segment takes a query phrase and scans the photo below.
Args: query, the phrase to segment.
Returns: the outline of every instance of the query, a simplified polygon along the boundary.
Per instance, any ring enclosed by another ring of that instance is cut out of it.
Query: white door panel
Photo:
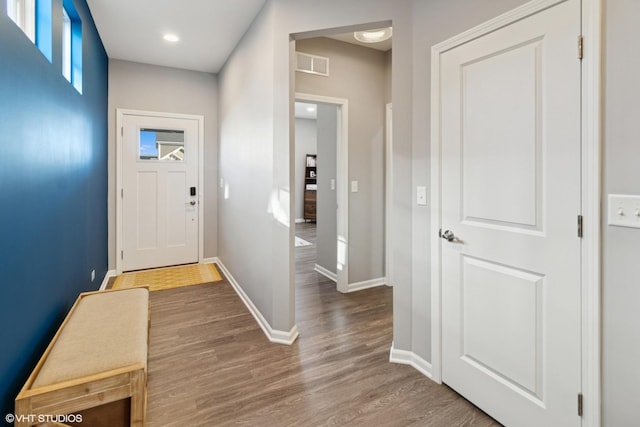
[[[539,39],[529,43],[462,65],[462,80],[463,149],[465,161],[463,167],[463,212],[465,219],[515,225],[523,227],[533,227],[537,225],[538,211],[541,207],[537,195],[537,189],[541,188],[540,175],[538,170],[540,141],[538,113],[535,109],[541,75],[538,66],[541,43]],[[500,198],[493,200],[496,193],[501,194]]]
[[[457,239],[442,242],[442,380],[504,424],[511,426],[580,426],[576,403],[580,387],[580,243],[575,222],[580,211],[580,64],[575,51],[580,28],[580,0],[569,0],[450,50],[441,56],[442,228],[453,231]]]
[[[167,217],[167,222],[174,225],[167,228],[167,247],[174,248],[187,245],[188,243],[186,226],[190,223],[188,218],[196,208],[189,205],[187,175],[186,171],[171,171],[167,173],[166,201],[165,206]]]
[[[126,114],[123,118],[123,196],[122,200],[123,242],[123,271],[198,262],[198,190],[198,148],[199,128],[197,120],[143,116]],[[191,196],[190,187],[196,188],[196,196]]]
[[[157,210],[158,202],[158,174],[156,171],[139,172],[136,176],[137,181],[135,189],[137,198],[132,201],[134,210],[132,212],[135,216],[135,221],[126,221],[124,222],[138,227],[132,231],[131,234],[125,233],[129,236],[135,237],[136,243],[135,248],[139,250],[150,250],[157,249],[158,245],[158,214]]]
[[[461,288],[462,312],[462,356],[467,362],[476,364],[489,375],[538,398],[541,396],[542,338],[542,308],[541,299],[544,282],[544,276],[482,260],[463,256]],[[505,322],[505,319],[515,319],[517,322]]]

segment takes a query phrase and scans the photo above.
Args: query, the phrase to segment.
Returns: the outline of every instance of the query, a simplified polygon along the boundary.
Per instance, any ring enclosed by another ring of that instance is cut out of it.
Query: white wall
[[[640,85],[637,80],[640,70],[640,50],[635,42],[629,43],[629,38],[636,39],[640,3],[636,0],[605,0],[605,55],[604,70],[605,76],[604,129],[603,250],[603,426],[608,427],[640,425],[640,402],[638,388],[640,377],[640,229],[607,226],[607,194],[629,194],[640,195],[640,180],[638,176],[640,157],[640,143],[638,139],[638,118],[640,114]]]
[[[217,168],[218,163],[217,96],[218,87],[217,76],[211,74],[109,59],[108,141],[108,166],[109,176],[108,197],[109,239],[109,269],[114,271],[116,262],[115,245],[115,224],[116,166],[115,158],[116,136],[116,109],[121,108],[160,112],[200,115],[204,115],[204,189],[199,190],[203,191],[204,211],[204,258],[215,257],[218,251],[217,242]]]
[[[385,114],[385,74],[386,56],[384,52],[323,37],[296,41],[296,50],[330,58],[330,76],[326,77],[303,73],[295,73],[296,92],[339,98],[348,99],[349,126],[348,130],[349,140],[349,181],[358,180],[358,193],[349,192],[349,239],[348,276],[350,284],[384,277],[384,136]]]
[[[306,154],[317,154],[317,121],[313,119],[306,119],[296,118],[295,121],[295,209],[295,220],[302,220],[304,217],[304,182],[306,167]]]
[[[385,52],[385,69],[384,73],[385,83],[384,89],[385,93],[385,104],[391,103],[392,101],[392,50],[388,50],[390,51]]]
[[[317,219],[316,264],[331,272],[337,273],[337,194],[336,187],[331,188],[331,180],[336,180],[337,174],[337,150],[338,116],[339,110],[337,106],[326,104],[319,104],[317,109],[318,139]]]
[[[282,331],[289,331],[293,325],[293,316],[288,307],[289,298],[276,293],[277,284],[282,281],[288,283],[292,263],[287,249],[290,244],[289,227],[278,215],[278,209],[288,209],[290,205],[278,206],[277,199],[281,189],[288,191],[288,174],[293,163],[288,160],[280,165],[287,177],[286,182],[278,182],[275,178],[274,159],[276,155],[274,148],[274,91],[273,46],[274,40],[273,9],[268,2],[245,35],[219,74],[219,101],[220,175],[228,189],[229,198],[225,198],[222,191],[219,195],[219,257],[272,328]]]

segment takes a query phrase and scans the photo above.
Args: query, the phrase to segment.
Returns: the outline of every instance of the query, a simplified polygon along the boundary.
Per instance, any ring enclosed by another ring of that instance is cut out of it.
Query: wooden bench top
[[[147,359],[149,294],[147,288],[133,288],[114,291],[86,293],[81,295],[72,312],[61,327],[42,363],[30,387],[31,389],[46,386],[137,364],[142,364],[146,367]]]

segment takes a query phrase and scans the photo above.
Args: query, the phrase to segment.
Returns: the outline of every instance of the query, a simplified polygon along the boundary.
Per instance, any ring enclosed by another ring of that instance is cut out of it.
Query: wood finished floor
[[[151,293],[151,322],[149,362],[147,426],[223,426],[232,425],[255,426],[499,426],[496,422],[447,387],[437,385],[410,367],[388,363],[392,334],[392,292],[390,288],[380,287],[346,295],[338,293],[333,282],[314,272],[315,245],[296,248],[296,316],[301,338],[291,346],[270,343],[227,281]],[[297,235],[310,242],[315,243],[315,225],[298,224]]]

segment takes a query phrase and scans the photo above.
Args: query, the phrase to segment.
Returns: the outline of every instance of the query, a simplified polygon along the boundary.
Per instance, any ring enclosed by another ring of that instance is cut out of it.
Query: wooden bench
[[[66,425],[62,422],[42,423],[42,419],[47,416],[76,414],[81,411],[130,398],[130,426],[143,426],[145,422],[148,336],[149,324],[149,292],[147,288],[126,289],[83,293],[78,298],[16,399],[15,406],[15,426],[50,425]]]

